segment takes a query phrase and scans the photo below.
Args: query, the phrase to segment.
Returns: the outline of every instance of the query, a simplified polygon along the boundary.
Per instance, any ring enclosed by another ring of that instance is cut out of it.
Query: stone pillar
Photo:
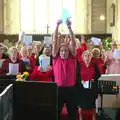
[[[107,7],[106,11],[107,15],[106,13],[107,17],[107,22],[106,20],[107,24],[106,22],[107,26],[106,24],[107,29],[106,27],[107,31],[105,32],[110,33],[112,34],[115,26],[111,26],[110,24],[111,24],[113,17],[112,19],[113,16],[112,11],[113,13],[111,6],[112,8],[112,4],[116,4],[115,1],[116,0],[107,0]]]
[[[117,13],[119,13],[118,8],[119,4],[119,0],[116,0],[114,1],[115,5],[115,25],[112,32],[112,36],[114,40],[118,41],[118,36],[119,26],[118,25],[120,24],[118,24],[120,20],[119,17],[120,19],[120,15]]]
[[[0,34],[4,34],[4,0],[0,0]]]
[[[93,33],[97,34],[96,33],[98,34],[101,33],[99,34],[106,33],[106,0],[91,0],[91,31],[92,35]],[[103,15],[105,16],[105,20],[100,20],[100,16]]]

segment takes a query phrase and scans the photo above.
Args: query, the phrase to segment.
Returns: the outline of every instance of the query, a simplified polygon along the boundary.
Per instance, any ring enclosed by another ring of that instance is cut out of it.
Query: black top
[[[8,59],[9,58],[8,55],[7,55],[3,53],[2,55],[2,59]]]
[[[76,80],[77,92],[77,100],[78,104],[80,107],[80,108],[84,109],[88,109],[95,108],[95,100],[97,99],[98,95],[98,90],[97,92],[98,84],[97,82],[98,80],[101,75],[99,70],[97,64],[94,63],[93,62],[95,71],[96,75],[95,73],[94,83],[92,89],[85,89],[82,84],[81,81],[80,69],[80,65],[77,60],[77,68],[76,66],[77,72]]]

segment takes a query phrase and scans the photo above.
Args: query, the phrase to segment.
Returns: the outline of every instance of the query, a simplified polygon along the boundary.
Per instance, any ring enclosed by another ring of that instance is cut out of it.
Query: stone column
[[[4,0],[0,0],[0,34],[4,34]]]
[[[118,0],[116,0],[114,1],[115,5],[115,24],[112,34],[113,39],[117,41],[120,41],[120,34],[119,36],[120,30],[119,31],[120,24],[120,14],[119,16],[120,12],[119,13],[120,8],[119,10],[120,5],[120,1]]]
[[[92,33],[99,34],[106,33],[106,4],[106,0],[91,0],[91,33],[94,34]],[[102,15],[105,16],[105,19],[104,20],[100,20],[100,16]]]

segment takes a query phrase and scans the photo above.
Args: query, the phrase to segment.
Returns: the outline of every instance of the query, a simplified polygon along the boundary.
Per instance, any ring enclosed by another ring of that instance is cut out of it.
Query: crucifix
[[[49,28],[50,28],[48,24],[47,24],[46,28],[47,30],[47,34],[49,34]]]

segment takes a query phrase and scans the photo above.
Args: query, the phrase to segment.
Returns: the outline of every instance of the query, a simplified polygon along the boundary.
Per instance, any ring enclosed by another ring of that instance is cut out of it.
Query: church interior
[[[120,0],[0,0],[0,120],[74,120],[120,120],[120,44],[120,28],[119,30],[120,22]]]

